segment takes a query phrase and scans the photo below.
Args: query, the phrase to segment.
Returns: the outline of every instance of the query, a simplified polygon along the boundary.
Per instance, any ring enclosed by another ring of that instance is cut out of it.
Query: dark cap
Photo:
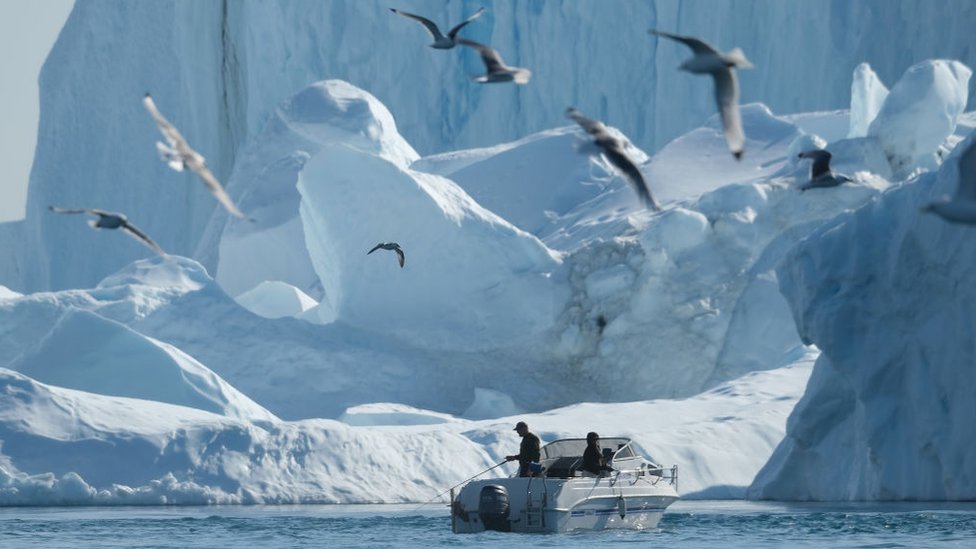
[[[521,428],[525,428],[526,430],[528,428],[526,423],[523,421],[519,421],[516,425],[514,429],[515,430],[517,431],[518,430]]]
[[[589,432],[586,437],[587,441],[599,439],[599,435],[595,432]]]

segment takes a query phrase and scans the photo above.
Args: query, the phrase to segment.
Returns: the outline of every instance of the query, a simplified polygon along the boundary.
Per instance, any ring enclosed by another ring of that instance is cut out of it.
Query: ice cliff
[[[976,140],[969,126],[963,130],[970,134],[935,172],[924,172],[860,207],[820,227],[787,254],[778,269],[781,290],[789,302],[801,337],[822,350],[806,392],[788,421],[786,437],[750,488],[750,497],[810,500],[972,500],[976,495],[971,427],[976,376],[971,366],[976,359],[972,336],[976,298],[971,284],[976,256],[970,227],[952,224],[919,209],[941,195],[954,193],[959,181],[959,153]],[[890,135],[911,146],[900,159],[931,157],[955,129],[960,98],[968,82],[968,69],[936,61],[913,66],[895,87],[871,128],[901,128]],[[893,107],[888,104],[898,89],[901,96]]]

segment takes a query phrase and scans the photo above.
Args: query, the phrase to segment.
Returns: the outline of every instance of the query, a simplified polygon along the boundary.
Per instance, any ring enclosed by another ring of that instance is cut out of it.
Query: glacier
[[[913,3],[832,3],[787,40],[807,37],[806,48],[762,48],[770,30],[746,33],[743,17],[790,25],[799,12],[787,1],[763,11],[747,3],[709,4],[735,24],[719,27],[695,1],[628,4],[628,18],[742,47],[765,70],[743,80],[747,156],[739,163],[729,157],[707,86],[674,70],[686,51],[660,52],[642,27],[631,48],[605,44],[590,32],[619,18],[576,3],[489,3],[489,14],[465,30],[535,71],[534,88],[476,88],[463,80],[481,62],[458,52],[402,51],[423,34],[374,3],[123,3],[101,0],[78,4],[42,74],[42,128],[25,221],[0,225],[9,259],[0,270],[0,505],[71,504],[348,503],[422,501],[501,459],[516,443],[510,425],[523,418],[547,441],[592,430],[634,437],[661,464],[679,463],[686,497],[823,500],[972,499],[967,422],[972,381],[952,365],[969,363],[966,229],[918,212],[918,207],[958,183],[957,147],[971,143],[976,113],[966,113],[970,75],[966,57],[916,62],[935,42],[965,51],[964,3],[955,16],[892,17],[919,7]],[[137,101],[149,89],[255,221],[230,220],[193,178],[172,173],[153,155],[154,128]],[[658,214],[641,210],[632,190],[603,159],[582,154],[586,137],[561,117],[568,103],[598,114],[622,140],[667,208]],[[122,209],[173,255],[139,260],[141,249],[120,234],[95,232],[44,213],[48,203]],[[849,185],[799,192],[811,166],[796,155],[812,147],[830,150],[835,170],[854,175]],[[416,2],[405,8],[452,20],[475,4]],[[887,26],[842,35],[831,22],[881,14]],[[579,48],[582,42],[594,47],[537,67],[528,63],[546,47]],[[388,252],[366,254],[378,241],[398,240],[407,254],[402,270]],[[913,51],[863,41],[900,30]],[[379,21],[391,30],[366,53],[355,48]],[[585,79],[571,64],[606,57]],[[631,53],[649,69],[633,72]],[[795,93],[799,81],[820,93]],[[376,482],[391,474],[403,483]]]
[[[565,107],[574,105],[624,132],[638,147],[651,152],[702,123],[715,112],[710,84],[676,69],[688,53],[679,47],[659,48],[648,27],[698,35],[725,49],[739,45],[762,69],[741,76],[743,102],[762,101],[778,114],[847,108],[851,69],[868,61],[883,81],[892,83],[911,63],[952,53],[973,67],[969,24],[976,8],[967,0],[953,0],[932,11],[914,0],[834,2],[812,11],[793,1],[758,5],[748,0],[711,3],[676,0],[628,3],[613,10],[598,10],[584,3],[484,2],[487,14],[464,30],[471,38],[494,45],[512,64],[529,66],[536,76],[524,89],[472,86],[465,76],[482,68],[473,52],[429,50],[423,30],[389,12],[385,2],[180,2],[176,0],[134,4],[112,0],[77,2],[40,75],[41,120],[24,221],[0,225],[0,243],[14,252],[0,267],[0,283],[20,292],[90,286],[140,256],[138,250],[120,246],[109,251],[70,226],[51,223],[47,205],[86,206],[124,212],[171,253],[194,257],[215,273],[217,241],[207,229],[222,213],[192,175],[169,173],[154,155],[155,128],[138,102],[150,90],[161,108],[226,184],[247,145],[269,124],[278,105],[308,83],[329,78],[344,80],[370,91],[394,113],[405,137],[423,154],[506,143],[560,125]],[[406,0],[397,7],[440,20],[457,20],[483,3],[470,1]],[[184,212],[181,223],[172,222],[172,211]],[[242,193],[229,188],[232,198],[243,198]]]

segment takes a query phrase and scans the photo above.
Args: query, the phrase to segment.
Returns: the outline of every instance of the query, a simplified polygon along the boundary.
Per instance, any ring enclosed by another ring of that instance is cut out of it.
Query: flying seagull
[[[976,225],[976,141],[975,139],[961,155],[959,161],[959,172],[958,176],[959,182],[954,196],[950,197],[947,195],[938,200],[925,205],[921,208],[921,212],[933,213],[950,222],[971,225]]]
[[[184,168],[188,168],[197,174],[208,189],[225,208],[231,214],[239,218],[247,217],[238,209],[206,164],[203,156],[191,148],[183,136],[158,110],[150,94],[146,93],[143,100],[144,105],[151,115],[168,143],[168,145],[157,141],[156,146],[161,158],[175,171],[183,171]]]
[[[737,160],[741,159],[745,138],[738,105],[739,93],[737,79],[733,68],[752,68],[753,66],[746,58],[740,48],[736,48],[726,53],[722,53],[706,43],[696,38],[651,30],[652,34],[681,42],[692,49],[694,56],[680,65],[679,69],[698,74],[711,74],[714,81],[716,99],[724,129],[725,138],[733,155]]]
[[[456,43],[470,47],[478,51],[486,68],[486,74],[482,76],[476,76],[472,78],[475,82],[484,83],[514,82],[518,84],[526,84],[531,78],[531,70],[523,68],[506,66],[497,51],[483,44],[463,38],[457,38]]]
[[[167,257],[167,255],[153,240],[140,229],[128,222],[127,218],[124,214],[109,212],[97,209],[73,209],[48,206],[52,212],[64,214],[73,214],[86,213],[97,216],[97,219],[89,220],[89,225],[95,229],[122,229],[125,233],[134,238],[161,256]]]
[[[593,142],[607,159],[635,189],[645,206],[659,212],[660,207],[652,195],[640,171],[625,153],[623,142],[611,134],[602,122],[588,118],[573,107],[566,109],[566,116],[572,119],[589,134],[594,138]]]
[[[380,243],[371,249],[367,254],[368,255],[372,253],[378,249],[391,250],[395,251],[397,256],[400,267],[403,268],[405,259],[404,253],[401,248],[399,244],[395,242],[387,242],[385,243]]]
[[[436,49],[453,49],[457,43],[457,34],[466,25],[483,15],[485,8],[481,7],[479,10],[462,22],[455,26],[448,32],[447,36],[443,35],[435,23],[424,17],[392,8],[389,9],[394,13],[416,21],[424,26],[434,39],[434,43],[430,44],[429,46]]]
[[[799,188],[800,192],[813,188],[824,188],[837,186],[843,183],[853,181],[849,176],[842,174],[831,172],[830,165],[831,153],[825,150],[815,149],[799,153],[799,158],[804,159],[812,159],[811,173],[810,180]]]

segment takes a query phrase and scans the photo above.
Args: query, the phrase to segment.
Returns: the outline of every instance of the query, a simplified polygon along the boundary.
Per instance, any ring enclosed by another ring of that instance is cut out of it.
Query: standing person
[[[589,432],[586,437],[587,445],[583,455],[583,463],[581,469],[601,477],[602,473],[614,470],[607,465],[602,455],[599,443],[599,435],[595,432]]]
[[[519,460],[519,477],[529,477],[534,475],[530,469],[530,464],[539,462],[541,457],[540,448],[540,440],[538,436],[529,431],[527,424],[520,420],[516,425],[514,429],[522,439],[519,454],[506,456],[507,461]]]

